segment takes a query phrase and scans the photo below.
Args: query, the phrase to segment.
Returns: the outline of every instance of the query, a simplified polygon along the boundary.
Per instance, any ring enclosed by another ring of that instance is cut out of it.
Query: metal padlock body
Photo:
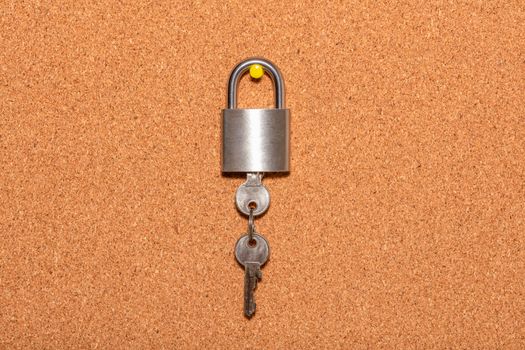
[[[228,87],[228,109],[224,109],[222,115],[222,172],[244,172],[248,173],[265,172],[289,172],[289,127],[290,121],[289,110],[284,108],[284,85],[282,77],[277,68],[269,61],[257,58],[253,58],[244,61],[235,67],[230,76]],[[237,87],[240,77],[254,64],[260,64],[270,76],[274,82],[275,98],[275,109],[237,109]]]
[[[289,110],[285,109],[225,109],[223,113],[223,159],[222,168],[223,172],[285,172],[289,170]]]

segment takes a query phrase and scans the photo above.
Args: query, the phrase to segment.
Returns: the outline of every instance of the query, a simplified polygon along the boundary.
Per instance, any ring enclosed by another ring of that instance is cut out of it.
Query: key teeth
[[[247,300],[247,306],[245,309],[245,315],[248,319],[252,318],[256,311],[256,305],[254,293],[257,287],[258,283],[262,276],[262,272],[261,271],[257,266],[255,270],[250,269],[250,273],[249,274],[251,290],[250,291],[250,298],[248,302]],[[250,267],[244,267],[247,268],[251,268],[251,264]]]

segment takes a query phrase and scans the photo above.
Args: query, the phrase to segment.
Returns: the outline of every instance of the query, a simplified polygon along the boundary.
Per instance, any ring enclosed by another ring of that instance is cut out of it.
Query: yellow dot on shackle
[[[264,74],[264,70],[262,66],[258,64],[253,64],[252,66],[251,64],[249,71],[250,75],[253,79],[257,79],[261,78]]]

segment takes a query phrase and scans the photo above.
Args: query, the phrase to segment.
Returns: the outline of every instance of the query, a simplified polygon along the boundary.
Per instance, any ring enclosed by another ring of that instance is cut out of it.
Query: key
[[[248,234],[244,235],[237,241],[235,249],[235,255],[238,262],[245,267],[244,302],[244,313],[246,317],[251,318],[255,312],[256,306],[254,295],[254,291],[258,282],[263,277],[260,268],[267,262],[270,252],[268,243],[262,235],[253,232],[253,238],[251,242]]]
[[[262,173],[248,173],[246,182],[244,183],[237,189],[235,197],[238,210],[244,214],[249,216],[252,206],[254,207],[253,214],[254,216],[258,216],[266,212],[270,204],[270,194],[267,188],[262,183]]]

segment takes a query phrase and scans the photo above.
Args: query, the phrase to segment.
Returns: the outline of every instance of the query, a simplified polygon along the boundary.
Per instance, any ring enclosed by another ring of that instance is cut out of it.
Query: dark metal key
[[[246,317],[251,318],[255,312],[256,306],[254,295],[254,291],[257,285],[258,280],[262,279],[262,273],[260,269],[266,262],[268,259],[270,251],[268,243],[264,237],[256,233],[252,233],[252,240],[250,240],[250,236],[247,234],[243,236],[237,241],[235,249],[235,255],[238,262],[244,266],[245,270],[244,299],[244,313]]]

